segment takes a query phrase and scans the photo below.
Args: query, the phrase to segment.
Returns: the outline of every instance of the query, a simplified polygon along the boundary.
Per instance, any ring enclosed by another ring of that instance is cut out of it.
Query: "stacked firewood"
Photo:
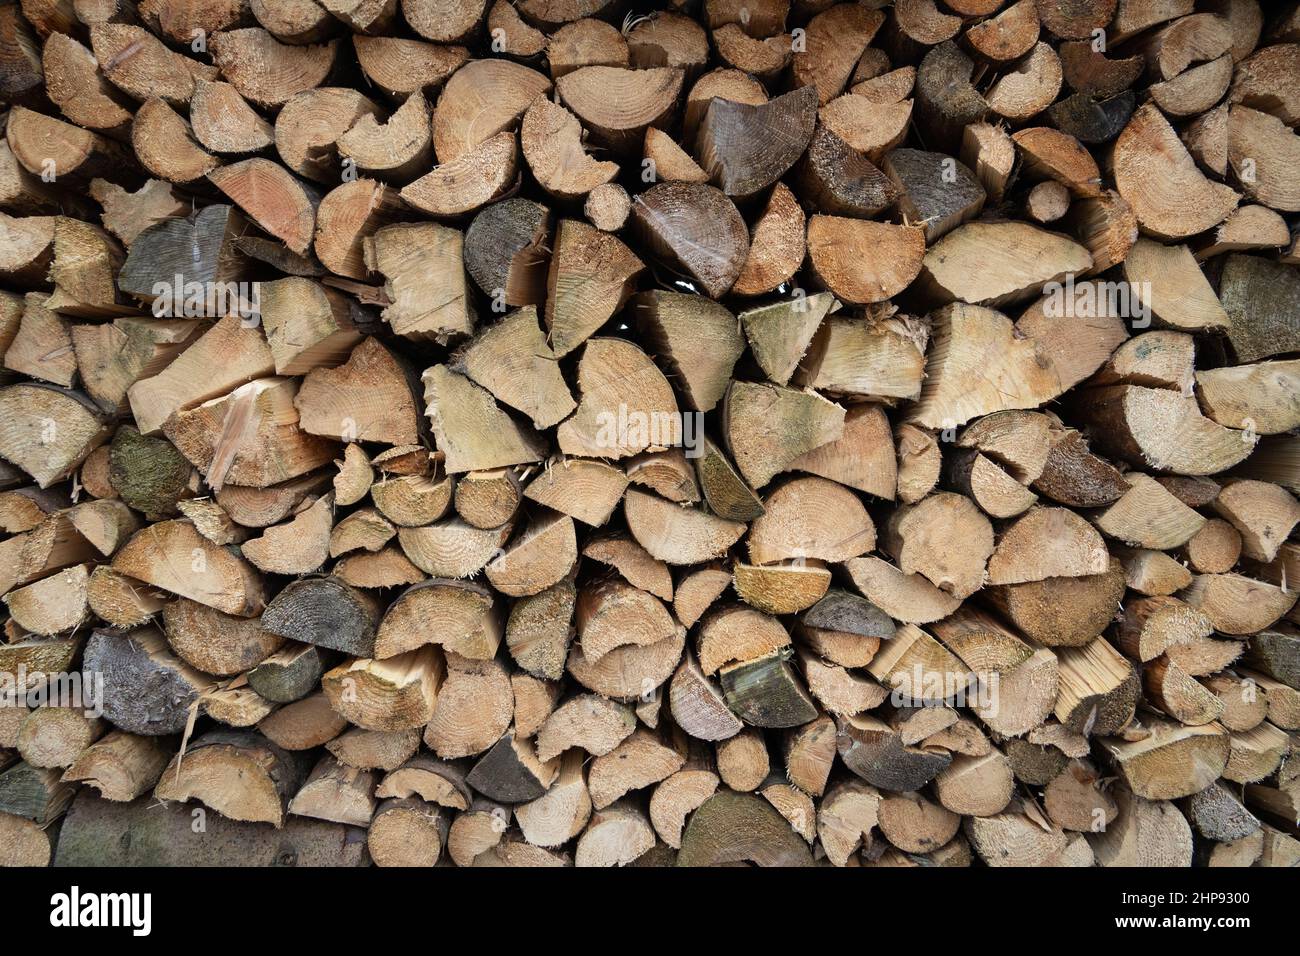
[[[1295,866],[1300,860],[1300,540],[1300,244],[1300,12],[1247,0],[684,0],[663,10],[603,0],[0,0],[0,595],[0,863],[410,865]]]

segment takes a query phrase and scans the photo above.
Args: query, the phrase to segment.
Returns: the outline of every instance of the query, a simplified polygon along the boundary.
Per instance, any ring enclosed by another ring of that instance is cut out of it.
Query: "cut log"
[[[633,281],[644,268],[643,262],[617,238],[576,220],[562,219],[557,225],[554,250],[550,263],[544,316],[552,347],[557,357],[562,357],[577,348],[621,308],[633,291]]]
[[[1213,227],[1223,220],[1237,205],[1239,195],[1227,186],[1214,183],[1204,177],[1168,122],[1152,103],[1138,109],[1115,143],[1112,162],[1117,191],[1132,207],[1143,229],[1160,239],[1180,239]]]
[[[1119,732],[1132,720],[1136,701],[1140,689],[1137,671],[1109,643],[1099,637],[1080,647],[1062,647],[1057,649],[1060,692],[1054,710],[1057,719],[1070,730],[1087,735],[1103,736]]]
[[[356,659],[341,665],[323,675],[321,684],[333,707],[353,724],[370,730],[397,731],[427,724],[431,718],[446,670],[444,658],[436,647],[425,647],[384,660]]]
[[[748,229],[731,200],[719,190],[701,183],[667,182],[658,184],[633,199],[633,225],[639,237],[655,255],[676,271],[682,272],[710,297],[719,298],[733,286],[745,264],[749,249]]]
[[[120,573],[233,615],[247,617],[260,613],[265,603],[262,581],[250,564],[203,538],[188,521],[165,521],[145,528],[135,534],[114,557],[113,568]]]
[[[270,823],[278,829],[284,826],[290,800],[304,779],[307,769],[296,755],[286,752],[259,735],[246,731],[213,730],[190,742],[183,760],[174,760],[164,771],[154,791],[156,799],[186,802],[195,799],[229,819],[250,822]]]
[[[563,104],[581,120],[595,143],[616,153],[631,153],[640,147],[647,127],[664,125],[681,94],[684,72],[678,67],[658,66],[635,70],[612,66],[590,65],[565,73],[556,80],[556,89]]]
[[[1135,794],[1153,800],[1176,799],[1196,793],[1210,784],[1222,773],[1228,759],[1229,737],[1217,723],[1198,727],[1189,727],[1166,721],[1146,721],[1145,725],[1149,732],[1145,738],[1132,742],[1112,740],[1103,745],[1125,781]]]

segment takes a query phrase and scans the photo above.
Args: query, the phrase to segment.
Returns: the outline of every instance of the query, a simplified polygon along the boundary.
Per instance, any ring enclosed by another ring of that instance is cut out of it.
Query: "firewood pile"
[[[1300,12],[1250,0],[685,0],[663,10],[602,0],[0,0],[0,595],[0,864],[200,865],[1296,866],[1300,861],[1300,540],[1300,244]]]

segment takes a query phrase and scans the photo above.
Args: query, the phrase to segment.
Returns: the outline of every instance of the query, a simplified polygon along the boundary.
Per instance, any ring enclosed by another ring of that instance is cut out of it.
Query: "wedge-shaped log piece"
[[[920,396],[925,363],[924,347],[928,333],[919,323],[907,317],[880,320],[828,317],[821,325],[800,365],[796,381],[805,386],[836,394],[878,398],[900,398],[915,399]]]
[[[848,82],[857,63],[884,21],[884,16],[879,10],[869,10],[859,6],[837,4],[817,14],[807,25],[804,48],[795,53],[792,71],[799,86],[812,85],[816,87],[820,103],[825,103],[840,93]]]
[[[502,622],[489,592],[477,583],[435,579],[418,584],[404,591],[383,616],[375,641],[375,655],[381,658],[388,658],[431,643],[442,645],[444,649],[467,659],[489,659],[494,655],[502,637]]]
[[[262,627],[269,631],[300,642],[329,648],[360,657],[372,656],[379,610],[372,599],[364,593],[330,577],[305,578],[292,582],[269,603],[262,617]]]
[[[701,297],[663,290],[652,290],[635,296],[629,306],[640,330],[663,363],[665,370],[678,384],[688,407],[701,412],[709,411],[720,401],[727,388],[733,367],[743,351],[743,343],[734,315],[724,307]]]
[[[263,158],[254,158],[218,168],[208,174],[208,179],[265,231],[284,242],[294,252],[303,255],[310,249],[315,230],[315,208],[320,199],[315,192],[296,179],[277,163]]]
[[[1278,117],[1236,104],[1229,110],[1228,129],[1228,162],[1247,196],[1275,210],[1289,212],[1300,210],[1300,189],[1292,172],[1300,158],[1300,138]]]
[[[407,205],[434,216],[458,216],[471,212],[500,197],[515,183],[518,171],[518,148],[512,133],[503,132],[485,140],[456,159],[436,166],[423,176],[402,188],[400,196]]]
[[[718,775],[709,770],[693,768],[690,764],[662,781],[655,789],[651,797],[649,808],[651,821],[660,839],[675,849],[680,849],[682,832],[688,817],[716,792],[719,784]]]
[[[217,157],[199,147],[188,121],[162,100],[153,97],[140,106],[131,125],[131,147],[146,171],[167,182],[193,183],[221,165]]]
[[[74,472],[92,451],[108,438],[109,432],[100,409],[92,402],[76,392],[37,383],[19,383],[0,390],[0,455],[24,471],[44,489]],[[46,423],[54,423],[55,430],[51,432]]]
[[[258,152],[274,143],[274,128],[255,111],[231,84],[196,78],[194,93],[190,103],[190,117],[196,137],[206,148],[219,153],[244,154]]]
[[[419,753],[404,760],[394,769],[388,772],[376,789],[375,795],[381,798],[405,799],[415,796],[429,803],[455,810],[467,810],[472,803],[473,794],[466,782],[466,765],[461,761],[446,761],[437,759],[426,753]],[[417,731],[413,747],[419,744],[419,735]],[[371,734],[380,732],[362,731]]]
[[[562,581],[575,568],[578,558],[575,527],[572,518],[557,511],[535,516],[526,531],[498,556],[486,565],[485,572],[493,587],[502,593],[514,597],[532,596]]]
[[[137,167],[132,153],[121,144],[96,133],[22,106],[14,106],[6,125],[6,138],[13,177],[23,181],[22,171],[29,173],[39,186],[41,174],[53,168],[61,180],[79,182],[101,177],[117,182]],[[26,201],[36,204],[42,212],[61,211],[62,207],[50,197],[37,192]],[[35,187],[28,183],[26,192],[33,193]],[[53,160],[53,167],[45,165],[47,160]]]
[[[432,223],[410,223],[386,226],[364,240],[365,263],[369,269],[384,275],[386,293],[391,304],[384,309],[383,316],[396,334],[419,340],[432,340],[442,344],[471,332],[475,321],[475,314],[468,300],[464,266],[464,236],[458,230]]]
[[[64,773],[63,780],[70,782],[84,782],[106,800],[117,802],[129,802],[149,791],[157,782],[171,755],[166,738],[132,734],[114,729],[84,750]]]
[[[555,354],[561,357],[574,350],[593,334],[621,307],[632,293],[634,280],[644,268],[643,262],[618,238],[577,220],[562,219],[557,226],[554,252],[551,259],[544,317]]]
[[[552,427],[573,411],[575,404],[561,375],[554,354],[546,344],[535,308],[527,307],[513,312],[496,325],[482,331],[456,357],[455,366],[475,382],[487,389],[500,401],[530,416],[536,429]]]
[[[333,707],[353,724],[370,730],[395,731],[426,725],[432,717],[438,694],[446,673],[446,664],[441,649],[426,646],[382,661],[360,658],[345,663],[322,675],[321,684]]]
[[[739,596],[747,603],[769,614],[792,614],[812,606],[824,595],[831,582],[831,573],[818,561],[806,562],[789,562],[762,566],[737,563],[734,568],[734,586]]]
[[[1197,793],[1214,782],[1226,766],[1229,752],[1229,736],[1218,724],[1190,727],[1168,721],[1148,721],[1143,722],[1150,734],[1138,741],[1106,740],[1103,745],[1130,789],[1139,796],[1152,800],[1176,799]]]
[[[294,173],[317,182],[333,186],[339,182],[343,169],[336,142],[363,116],[381,117],[382,113],[378,105],[358,91],[344,87],[325,87],[309,89],[293,95],[276,116],[275,131],[276,148],[281,161]]]
[[[202,537],[188,521],[172,520],[149,525],[134,535],[114,557],[113,568],[120,573],[233,615],[245,617],[255,616],[262,611],[265,602],[264,585],[260,575],[248,562]]]
[[[1165,389],[1154,389],[1131,385],[1104,387],[1089,393],[1087,414],[1094,427],[1094,436],[1104,450],[1137,465],[1184,475],[1205,475],[1214,474],[1236,465],[1249,455],[1258,439],[1249,432],[1225,428],[1202,415],[1194,397]]]
[[[848,769],[874,787],[897,792],[909,792],[917,790],[934,779],[952,760],[951,754],[941,748],[905,745],[900,733],[885,722],[869,714],[838,718],[836,738],[838,753]]]
[[[1300,360],[1280,360],[1197,371],[1195,377],[1198,397],[1202,408],[1211,419],[1226,427],[1244,429],[1248,420],[1256,432],[1263,435],[1278,434],[1300,426]]]
[[[1126,603],[1115,637],[1117,646],[1130,656],[1144,663],[1155,659],[1176,645],[1189,644],[1209,636],[1213,633],[1213,626],[1206,615],[1176,598],[1165,596],[1155,596],[1136,599]]]
[[[198,64],[171,50],[150,32],[139,26],[123,23],[103,23],[93,27],[90,32],[94,55],[107,79],[134,99],[144,100],[152,96],[161,97],[174,106],[183,106],[189,103],[194,91],[195,74],[200,68]]]
[[[695,462],[695,471],[705,499],[713,512],[721,518],[738,521],[749,521],[761,514],[763,510],[762,502],[736,470],[724,451],[705,436],[702,442],[703,447]]]
[[[539,730],[537,736],[537,755],[539,760],[548,761],[573,748],[579,748],[594,756],[600,756],[610,753],[636,729],[636,718],[628,706],[592,694],[584,694],[569,699],[550,715]]]
[[[352,300],[333,289],[302,277],[289,277],[262,284],[260,288],[261,313],[276,366],[276,373],[280,375],[304,374],[317,367],[340,365],[362,337],[358,325],[365,323],[365,316]]]
[[[629,482],[622,471],[602,462],[580,458],[566,458],[551,463],[527,485],[523,495],[529,499],[566,514],[593,527],[600,527],[607,523],[619,503]]]
[[[911,122],[913,103],[911,99],[895,100],[883,89],[893,81],[902,80],[901,70],[889,75],[889,79],[880,78],[882,88],[879,92],[868,89],[871,81],[856,86],[853,91],[830,102],[819,110],[819,118],[834,135],[874,163],[880,163],[883,157],[904,141]],[[957,203],[968,201],[965,197],[957,196]],[[859,96],[858,89],[867,94]],[[907,83],[910,92],[910,79]]]
[[[1134,667],[1101,637],[1081,647],[1062,647],[1057,649],[1060,689],[1054,712],[1059,722],[1077,733],[1107,735],[1119,732],[1132,720],[1141,686]]]
[[[1231,522],[1241,536],[1243,554],[1248,558],[1271,563],[1300,518],[1300,503],[1284,488],[1274,484],[1246,479],[1227,483],[1213,503],[1215,510],[1224,518]]]
[[[226,482],[252,488],[266,488],[305,475],[330,462],[339,448],[334,441],[305,432],[300,426],[300,412],[295,403],[300,392],[297,379],[276,377],[256,379],[235,389],[230,394],[172,414],[163,424],[163,433],[206,478],[213,491],[220,491]]]
[[[464,237],[464,266],[480,289],[493,300],[494,308],[533,305],[541,302],[545,292],[546,258],[545,248],[550,234],[550,212],[546,206],[520,197],[511,197],[486,207],[475,216]]]
[[[794,194],[787,186],[778,182],[773,188],[763,211],[751,225],[749,253],[741,272],[732,288],[733,294],[751,296],[773,291],[791,278],[801,265],[805,254],[805,215]]]
[[[876,543],[875,527],[862,504],[853,493],[832,481],[817,477],[804,477],[788,481],[772,492],[764,501],[765,512],[755,519],[751,527],[747,543],[750,558],[756,565],[789,559],[811,558],[834,562],[843,562],[872,550]]]
[[[1109,564],[1109,555],[1100,534],[1084,519],[1067,509],[1040,507],[1031,510],[1002,533],[988,566],[990,584],[1000,585],[1042,580],[1049,577],[1077,577],[1105,573]]]
[[[647,127],[665,125],[682,91],[684,70],[666,66],[635,70],[611,66],[593,65],[579,68],[560,77],[556,84],[561,102],[577,116],[597,144],[618,153],[630,153],[640,147]]]
[[[703,673],[693,654],[688,652],[672,679],[669,690],[669,706],[675,723],[690,736],[699,740],[714,741],[728,739],[741,732],[744,724],[728,707],[720,687]]]
[[[898,559],[900,569],[906,574],[920,573],[941,589],[963,600],[984,584],[986,563],[994,550],[992,527],[988,520],[969,499],[951,492],[939,492],[916,504],[900,508],[891,515],[884,537],[884,547]]]
[[[728,391],[723,410],[724,431],[728,445],[744,478],[752,485],[760,488],[804,453],[841,437],[845,414],[843,408],[811,392],[765,384],[733,382]]]
[[[868,219],[883,211],[897,199],[898,191],[894,183],[871,162],[827,126],[819,125],[813,137],[807,152],[796,168],[795,181],[800,194],[818,212],[831,215]]]
[[[1300,298],[1300,280],[1291,268],[1258,256],[1230,255],[1225,263],[1219,285],[1220,299],[1231,320],[1228,330],[1228,337],[1238,361],[1248,362],[1300,349],[1300,334],[1294,321],[1294,311]]]
[[[556,431],[561,453],[621,459],[646,450],[661,450],[683,442],[683,421],[678,412],[675,395],[666,377],[636,344],[624,339],[600,337],[588,341],[578,367],[578,383],[582,398],[577,409]]]
[[[1186,602],[1206,614],[1217,631],[1225,634],[1243,636],[1255,635],[1269,628],[1294,607],[1298,592],[1236,573],[1195,575],[1191,585],[1179,595]]]
[[[438,365],[426,370],[423,376],[428,413],[439,449],[445,454],[444,467],[453,474],[542,460],[542,448],[536,435],[525,425],[520,425],[496,405],[491,393],[444,365]]]
[[[761,866],[812,866],[812,857],[806,843],[768,802],[758,797],[724,790],[709,798],[693,813],[682,838],[682,848],[677,861],[679,866],[714,866],[729,863],[751,862]]]
[[[370,270],[365,261],[365,240],[381,228],[392,222],[402,208],[397,191],[388,186],[370,179],[362,178],[345,182],[325,195],[317,209],[314,252],[326,269],[335,274],[362,281],[369,277]]]
[[[903,572],[883,559],[868,556],[854,559],[845,564],[853,583],[862,593],[891,617],[908,623],[923,624],[946,617],[960,605],[961,601],[935,586],[923,574]]]
[[[1159,317],[1162,323],[1173,328],[1194,331],[1211,328],[1224,328],[1230,324],[1230,319],[1186,245],[1169,246],[1141,237],[1133,247],[1123,266],[1126,279],[1133,284],[1140,301]]]
[[[403,527],[398,530],[399,543],[404,553],[418,568],[435,577],[467,577],[478,572],[497,555],[509,536],[512,526],[510,522],[494,529],[477,529],[456,517],[420,527]]]
[[[741,312],[739,318],[751,351],[770,381],[778,385],[787,385],[812,341],[824,318],[839,307],[832,293],[823,292],[801,298],[782,300]]]
[[[184,218],[170,218],[149,226],[136,235],[116,281],[120,290],[152,304],[155,317],[184,317],[196,303],[186,288],[176,288],[176,276],[181,275],[185,285],[192,283],[203,289],[222,289],[222,298],[216,301],[214,291],[203,298],[199,314],[226,314],[226,309],[249,308],[252,301],[229,301],[221,284],[243,279],[243,261],[233,247],[234,241],[247,226],[243,217],[233,206],[214,203]],[[157,290],[160,285],[169,291],[159,298]]]
[[[347,362],[334,369],[314,368],[304,379],[295,400],[300,416],[300,427],[308,433],[356,441],[374,441],[397,445],[417,444],[420,437],[420,414],[415,402],[410,374],[404,363],[377,339],[368,337],[352,350]]]
[[[534,176],[547,192],[561,199],[575,199],[612,180],[620,171],[617,163],[597,160],[588,155],[583,146],[583,129],[576,117],[562,106],[540,96],[524,114],[520,135],[523,154]]]
[[[269,108],[281,106],[297,94],[318,86],[326,79],[334,65],[338,43],[337,39],[318,45],[288,45],[280,43],[265,30],[258,27],[222,31],[212,36],[209,44],[215,64],[220,68],[225,79],[233,85],[243,97],[258,106]]]
[[[194,740],[163,773],[153,793],[160,800],[199,801],[230,820],[271,824],[278,829],[284,825],[290,801],[304,779],[306,767],[297,755],[284,751],[261,735],[247,731],[212,730]]]
[[[888,153],[881,168],[899,188],[899,207],[909,221],[924,223],[926,243],[932,243],[964,222],[977,216],[983,207],[986,194],[973,172],[953,158],[940,153],[908,149],[895,149]]]
[[[811,140],[817,116],[817,89],[803,87],[756,106],[720,98],[711,101],[699,130],[697,147],[700,164],[715,185],[728,195],[741,199],[750,197],[768,187],[790,169],[803,153]]]
[[[954,42],[946,40],[928,51],[917,69],[916,90],[916,119],[918,127],[930,148],[947,152],[955,151],[961,141],[966,126],[983,120],[990,110],[989,103],[976,88],[971,76],[976,65]]]
[[[652,556],[669,564],[696,564],[723,556],[746,530],[744,523],[719,518],[700,509],[681,506],[639,489],[629,488],[624,496],[624,511],[629,530],[636,539]]]
[[[187,663],[205,673],[223,677],[239,674],[261,663],[285,643],[283,638],[262,628],[260,619],[234,617],[183,597],[169,602],[162,608],[165,635],[172,650]]]
[[[885,300],[905,289],[918,275],[925,252],[924,231],[921,227],[903,226],[830,216],[812,216],[808,228],[808,254],[816,275],[839,299],[854,304],[869,304]]]
[[[1066,237],[1026,223],[1007,221],[966,223],[946,235],[926,253],[918,281],[920,293],[929,300],[938,303],[958,301],[995,306],[1015,302],[1037,295],[1047,284],[1060,282],[1068,276],[1087,272],[1093,264],[1089,250]]]
[[[663,182],[633,198],[633,218],[635,231],[654,255],[684,273],[709,297],[720,298],[731,289],[744,267],[749,252],[749,235],[745,222],[731,200],[718,189],[702,183]]]
[[[238,317],[231,315],[217,322],[164,369],[156,375],[138,380],[127,392],[136,424],[142,434],[156,434],[173,413],[222,395],[252,379],[272,374],[274,370],[274,359],[259,328],[244,325]]]
[[[749,726],[768,728],[782,728],[800,725],[817,718],[817,708],[782,651],[775,652],[755,659],[723,666],[718,674],[728,707]]]
[[[911,410],[909,419],[932,429],[958,426],[978,416],[1001,410],[1037,407],[1057,396],[1094,370],[1124,336],[1122,322],[1107,319],[1098,328],[1087,331],[1075,327],[1081,349],[1090,341],[1093,362],[1076,369],[1072,364],[1080,358],[1057,354],[1064,341],[1075,342],[1062,323],[1050,322],[1040,325],[1028,316],[1015,326],[998,312],[984,307],[954,303],[932,314],[932,340],[928,350],[927,373],[919,402]],[[1096,346],[1098,333],[1103,344],[1098,357]]]
[[[557,757],[545,762],[539,759],[531,741],[508,732],[473,767],[465,779],[472,788],[490,799],[508,803],[528,802],[538,799],[551,787],[559,773],[561,763]]]
[[[681,659],[685,641],[685,629],[679,629],[676,635],[647,646],[625,645],[608,652],[598,662],[587,661],[580,645],[576,645],[568,658],[567,669],[577,682],[588,689],[612,699],[627,701],[635,701],[650,693],[669,679]]]
[[[1130,472],[1125,476],[1131,488],[1115,502],[1096,514],[1093,520],[1104,533],[1127,544],[1154,549],[1169,549],[1184,545],[1205,526],[1206,519],[1183,503],[1151,477],[1137,472]]]
[[[580,834],[591,816],[592,802],[587,786],[586,757],[581,750],[573,749],[564,754],[555,780],[548,791],[537,799],[514,807],[515,819],[528,842],[538,847],[556,847],[567,842]]]
[[[1035,648],[1021,639],[992,615],[968,605],[950,617],[930,626],[936,636],[950,649],[987,685],[997,679],[998,693],[975,697],[970,707],[992,731],[1009,736],[1024,734],[1038,726],[1051,714],[1058,693],[1058,674],[1056,657],[1049,650]]]
[[[38,85],[44,77],[47,95],[69,120],[84,128],[102,131],[111,135],[118,135],[131,123],[131,114],[125,104],[129,101],[104,76],[92,51],[67,34],[55,32],[48,36],[36,60],[34,79]],[[22,42],[24,22],[17,10],[5,12],[6,22],[3,29],[9,37],[18,42],[14,52],[26,49],[29,45]],[[6,92],[16,92],[14,65],[11,60],[7,70]],[[33,53],[39,48],[29,40]]]
[[[617,578],[606,578],[592,583],[580,592],[576,609],[576,625],[585,657],[593,663],[615,648],[630,644],[644,646],[674,636],[677,626],[672,617],[658,598]]]
[[[1169,123],[1153,103],[1139,108],[1115,143],[1112,164],[1116,187],[1121,195],[1132,207],[1143,229],[1160,239],[1182,239],[1218,225],[1236,206],[1240,196],[1229,187],[1210,181],[1203,175]]]

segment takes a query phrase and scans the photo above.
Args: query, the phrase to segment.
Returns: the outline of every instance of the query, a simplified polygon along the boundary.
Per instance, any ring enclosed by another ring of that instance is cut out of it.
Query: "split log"
[[[103,630],[94,632],[86,644],[82,665],[84,673],[101,675],[105,694],[102,705],[104,714],[117,728],[133,733],[154,736],[177,733],[186,727],[204,694],[215,687],[214,679],[198,671],[171,654],[161,633],[151,627],[143,627],[123,636]]]
[[[156,799],[186,802],[196,799],[226,818],[239,821],[269,823],[278,829],[285,825],[290,800],[304,779],[306,768],[297,756],[283,750],[257,734],[246,731],[213,730],[190,742],[183,760],[174,760],[164,771],[154,791]],[[241,785],[246,780],[256,786]]]

